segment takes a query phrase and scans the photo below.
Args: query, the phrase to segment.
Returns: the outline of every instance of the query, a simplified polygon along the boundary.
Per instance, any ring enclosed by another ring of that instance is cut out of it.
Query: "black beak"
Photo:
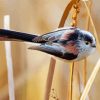
[[[92,44],[92,47],[96,48],[96,44]]]

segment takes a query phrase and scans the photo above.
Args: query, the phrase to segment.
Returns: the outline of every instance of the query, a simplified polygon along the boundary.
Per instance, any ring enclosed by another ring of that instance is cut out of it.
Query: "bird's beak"
[[[92,44],[91,46],[95,48],[96,48],[96,44]]]

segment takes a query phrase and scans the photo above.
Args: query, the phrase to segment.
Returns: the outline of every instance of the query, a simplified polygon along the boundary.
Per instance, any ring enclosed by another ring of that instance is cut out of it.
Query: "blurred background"
[[[0,28],[4,28],[4,16],[9,14],[10,18],[10,29],[23,32],[27,32],[31,34],[35,33],[36,34],[43,34],[47,32],[49,32],[57,28],[59,24],[61,17],[66,6],[70,0],[0,0]],[[34,45],[27,43],[11,42],[11,48],[13,64],[14,84],[15,96],[15,100],[43,100],[45,91],[45,88],[48,70],[51,56],[47,54],[37,51],[27,50],[28,47]],[[67,89],[69,73],[69,68],[68,63],[63,62],[59,60],[57,60],[56,67],[54,75],[52,88],[54,88],[56,93],[59,100],[66,100]],[[6,56],[4,42],[0,42],[0,100],[9,100],[8,83],[8,74]],[[99,14],[100,9],[99,4],[100,4],[100,0],[93,0],[92,3],[91,13],[93,18],[94,23],[99,37],[100,27],[100,12]],[[90,100],[99,100],[100,96],[100,73],[99,73],[96,78],[94,83],[89,94],[90,98]],[[99,54],[97,49],[96,52],[92,55],[88,57],[87,78],[89,77],[100,55]],[[84,4],[81,3],[81,8],[79,16],[79,21],[78,23],[80,28],[86,29],[86,23],[87,13]],[[72,13],[71,12],[67,20],[65,26],[70,26]],[[80,71],[83,66],[79,64]],[[52,97],[51,100],[53,100]]]

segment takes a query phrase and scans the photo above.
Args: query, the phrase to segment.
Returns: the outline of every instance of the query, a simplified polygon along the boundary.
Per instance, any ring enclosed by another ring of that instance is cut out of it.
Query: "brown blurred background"
[[[10,29],[18,31],[27,32],[33,34],[33,33],[38,34],[43,34],[43,33],[51,31],[57,28],[59,24],[60,20],[61,17],[65,8],[69,1],[70,0],[0,0],[0,28],[3,28],[3,19],[5,15],[10,15],[11,22],[10,27],[11,25]],[[18,100],[43,100],[45,89],[46,80],[50,61],[50,56],[44,53],[37,51],[33,51],[26,49],[33,44],[15,42],[11,42],[12,49],[13,69],[14,78],[15,90],[15,99]],[[54,76],[52,88],[54,88],[59,99],[60,100],[66,100],[66,96],[68,82],[67,81],[69,73],[69,67],[66,63],[59,60],[57,60],[57,62]],[[9,100],[8,88],[7,67],[6,61],[5,54],[4,42],[0,42],[0,100]],[[93,0],[92,3],[92,7],[91,11],[93,19],[94,22],[99,36],[100,28],[100,12],[99,14],[100,9],[99,4],[100,4],[100,0]],[[90,100],[99,100],[100,96],[100,85],[99,87],[100,81],[100,74],[98,74],[93,85],[89,94],[90,98]],[[88,77],[90,76],[91,72],[99,57],[98,51],[97,50],[94,54],[88,57],[88,66],[87,71]],[[83,3],[82,5],[81,3],[81,10],[79,20],[79,27],[85,29],[87,15],[86,10]],[[70,14],[65,26],[69,26],[71,22],[71,14]],[[81,72],[82,65],[79,66]],[[51,100],[53,100],[52,97]]]

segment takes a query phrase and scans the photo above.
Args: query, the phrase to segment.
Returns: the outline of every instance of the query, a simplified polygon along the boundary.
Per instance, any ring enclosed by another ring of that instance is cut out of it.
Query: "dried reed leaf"
[[[85,100],[86,97],[92,85],[97,74],[100,68],[100,59],[99,59],[95,67],[94,68],[92,73],[87,83],[82,95],[80,99],[81,100]]]

